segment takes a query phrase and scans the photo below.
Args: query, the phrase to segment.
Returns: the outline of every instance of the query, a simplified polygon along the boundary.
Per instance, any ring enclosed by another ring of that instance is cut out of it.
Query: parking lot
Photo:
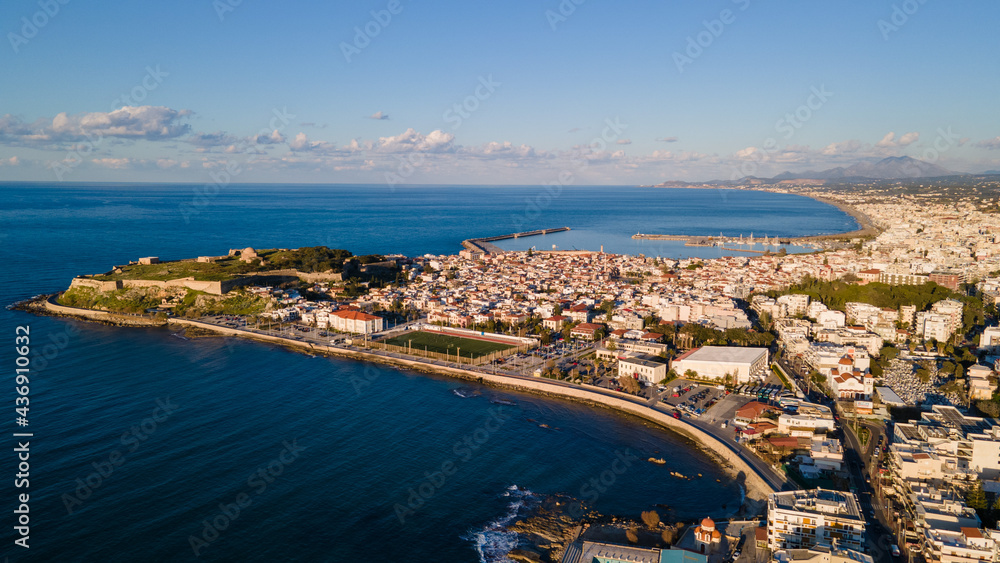
[[[593,346],[588,343],[557,342],[547,345],[542,345],[527,353],[520,353],[508,356],[498,361],[498,365],[502,365],[507,369],[524,373],[529,375],[536,369],[545,369],[550,360],[557,369],[568,371],[580,365],[578,356],[590,350]]]
[[[704,418],[704,414],[710,410],[722,398],[726,396],[724,391],[714,386],[697,383],[683,379],[677,379],[666,385],[666,390],[660,394],[661,402],[679,410],[685,415],[698,418]]]

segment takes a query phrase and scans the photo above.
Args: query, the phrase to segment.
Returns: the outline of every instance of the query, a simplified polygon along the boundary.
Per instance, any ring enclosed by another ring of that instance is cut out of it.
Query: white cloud
[[[231,145],[238,141],[238,138],[222,131],[218,131],[213,133],[196,133],[184,140],[188,143],[199,147],[206,148]]]
[[[907,146],[919,140],[920,134],[919,132],[908,132],[901,136],[899,142],[899,146]]]
[[[855,153],[862,148],[862,143],[857,140],[850,140],[841,142],[828,144],[820,153],[827,156],[836,156]]]
[[[890,131],[874,146],[881,148],[905,147],[919,140],[920,134],[919,132],[911,132],[905,133],[896,141],[894,132]]]
[[[375,146],[376,150],[392,153],[399,152],[449,152],[454,150],[453,142],[454,138],[453,134],[435,130],[425,136],[411,128],[396,136],[381,137]]]
[[[665,137],[657,138],[656,141],[670,143],[676,142],[678,141],[678,137],[674,136],[670,136],[672,137]]]
[[[267,135],[260,134],[249,137],[249,142],[256,144],[278,144],[286,142],[285,138],[278,129],[274,129],[271,134]]]
[[[310,141],[305,133],[299,132],[289,144],[291,150],[299,152],[325,152],[329,153],[336,152],[336,148],[334,144],[326,141]]]
[[[490,142],[478,147],[473,147],[463,148],[463,154],[488,158],[511,157],[531,158],[537,156],[537,154],[534,148],[524,144],[516,146],[508,141],[503,142]]]
[[[41,119],[29,124],[10,114],[0,117],[0,143],[13,145],[66,143],[86,140],[91,141],[105,137],[128,139],[163,140],[175,138],[190,133],[190,125],[181,122],[193,113],[188,110],[177,110],[160,106],[126,106],[110,112],[94,112],[71,115],[65,112],[59,113],[50,120]]]
[[[1000,149],[1000,136],[997,136],[996,138],[978,141],[975,145],[976,147],[989,149],[990,150]]]
[[[125,169],[130,167],[132,163],[132,159],[126,158],[102,158],[98,159],[92,159],[91,162],[98,166],[111,169]]]
[[[376,120],[387,120],[389,119],[389,115],[382,112],[383,111],[379,111],[367,117]]]
[[[628,145],[632,144],[632,143],[631,139],[619,139],[615,142],[620,145]]]
[[[895,146],[894,138],[896,133],[890,131],[875,145],[878,147],[888,147]]]

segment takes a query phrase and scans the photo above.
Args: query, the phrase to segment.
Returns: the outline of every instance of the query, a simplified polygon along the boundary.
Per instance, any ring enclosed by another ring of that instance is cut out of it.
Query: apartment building
[[[838,547],[861,551],[865,543],[865,521],[861,514],[857,498],[853,493],[823,489],[815,489],[773,493],[768,497],[767,545],[772,551],[820,546],[831,546],[835,541]]]

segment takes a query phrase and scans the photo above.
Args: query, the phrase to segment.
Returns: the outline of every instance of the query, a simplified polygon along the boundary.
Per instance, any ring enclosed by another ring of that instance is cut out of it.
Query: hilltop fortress
[[[264,268],[271,263],[251,247],[240,249],[230,249],[226,256],[201,256],[197,258],[172,261],[160,261],[158,257],[144,257],[127,265],[115,266],[110,271],[100,274],[78,276],[71,281],[70,289],[81,287],[91,288],[101,292],[113,291],[128,288],[188,289],[214,295],[224,295],[234,289],[250,285],[276,285],[301,280],[309,282],[337,282],[381,263],[372,263],[360,268],[351,260],[344,260],[341,271],[306,272],[295,268],[244,270],[251,266]],[[281,249],[270,252],[298,252]],[[177,277],[169,277],[172,272],[178,273]],[[151,274],[147,278],[143,273]]]

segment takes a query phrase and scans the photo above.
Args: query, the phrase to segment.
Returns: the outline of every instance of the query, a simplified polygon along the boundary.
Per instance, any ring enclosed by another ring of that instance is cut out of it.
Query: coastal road
[[[776,491],[789,486],[783,476],[745,447],[734,442],[732,434],[716,426],[685,417],[683,421],[713,437],[750,466]],[[374,355],[395,358],[402,358],[439,366],[458,366],[453,362],[433,361],[428,363],[427,359],[360,347],[330,344],[328,338],[296,332],[256,330],[250,327],[234,327],[218,321],[212,322],[200,319],[196,322],[242,332],[252,335],[257,333],[288,338],[290,334],[294,340],[317,344],[317,351],[334,351],[338,350],[361,351]],[[674,409],[660,403],[650,407],[648,399],[588,385],[580,385],[558,380],[544,379],[547,384],[584,390],[587,392],[625,400],[672,416]],[[483,373],[494,373],[512,378],[538,382],[540,378],[492,368],[488,365],[480,366],[461,365],[462,368]]]

